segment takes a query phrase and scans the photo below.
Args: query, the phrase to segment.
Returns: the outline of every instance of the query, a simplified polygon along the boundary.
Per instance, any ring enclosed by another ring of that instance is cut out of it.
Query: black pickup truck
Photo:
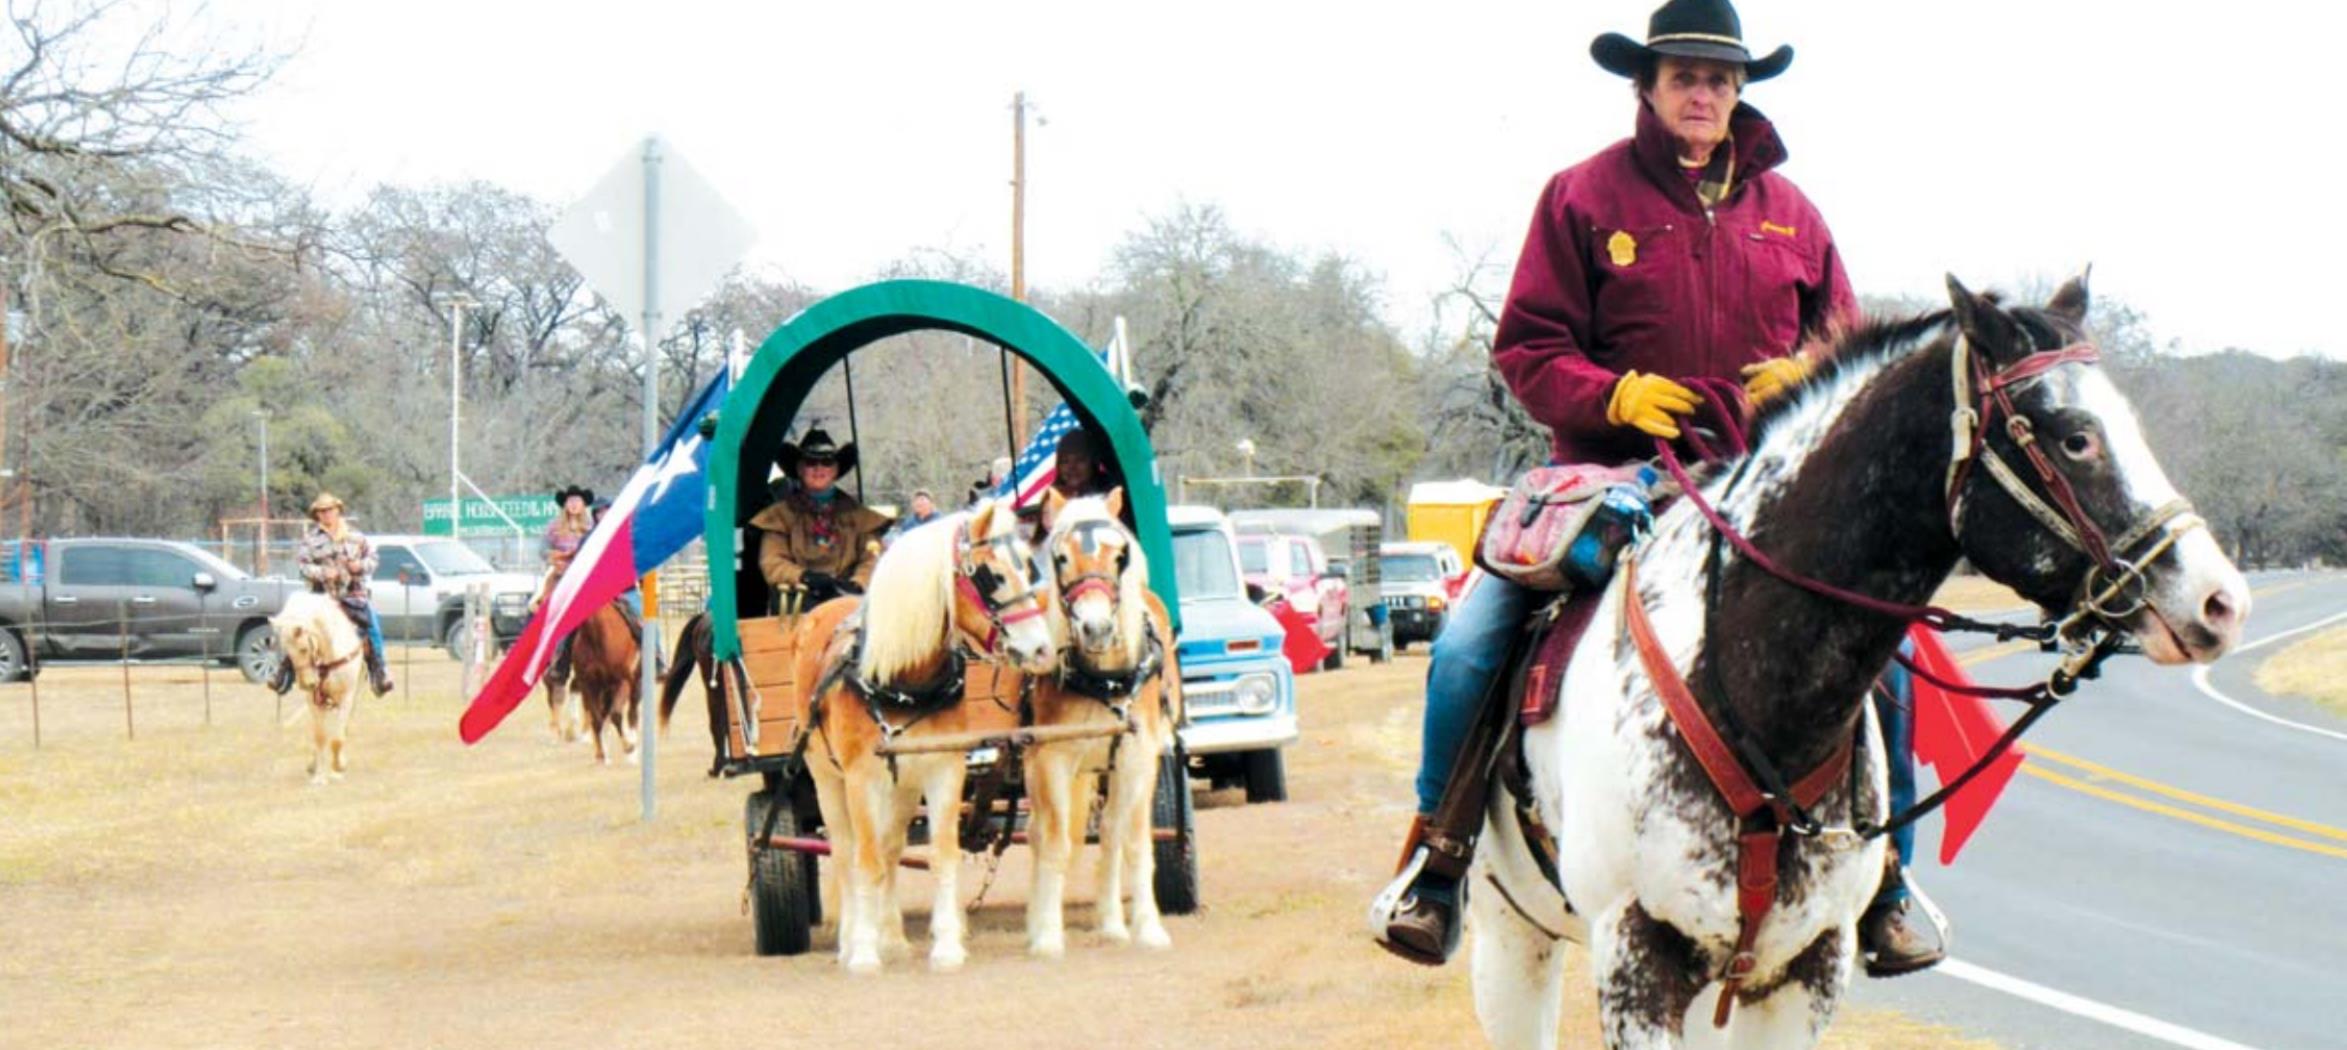
[[[79,538],[8,544],[0,575],[0,681],[15,681],[36,672],[42,659],[112,659],[125,652],[137,659],[209,657],[234,661],[249,680],[262,681],[277,659],[268,622],[290,595],[305,588],[300,580],[255,578],[202,549],[172,540]]]

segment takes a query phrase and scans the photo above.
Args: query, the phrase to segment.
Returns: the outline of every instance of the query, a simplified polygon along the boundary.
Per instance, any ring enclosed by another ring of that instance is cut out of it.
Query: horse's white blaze
[[[2073,378],[2069,385],[2076,407],[2094,416],[2101,425],[2104,448],[2130,501],[2141,511],[2153,510],[2178,498],[2179,494],[2151,452],[2132,407],[2101,369],[2088,369]]]

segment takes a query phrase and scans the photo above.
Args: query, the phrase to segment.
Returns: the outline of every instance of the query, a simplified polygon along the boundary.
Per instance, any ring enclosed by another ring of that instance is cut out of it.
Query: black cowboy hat
[[[580,497],[584,503],[591,505],[596,501],[595,493],[590,489],[575,484],[557,491],[553,496],[553,502],[558,509],[562,508],[569,498],[574,495]]]
[[[1763,58],[1755,59],[1743,42],[1738,14],[1728,0],[1669,0],[1650,17],[1647,39],[1643,45],[1619,33],[1605,33],[1592,41],[1591,55],[1602,68],[1621,76],[1635,79],[1643,68],[1659,54],[1743,64],[1748,82],[1763,81],[1784,72],[1793,58],[1793,48],[1783,44]]]
[[[796,443],[784,442],[778,455],[778,462],[785,473],[795,477],[801,462],[830,462],[837,465],[839,474],[844,475],[855,469],[857,462],[857,450],[854,442],[839,446],[826,431],[820,428],[812,428]]]

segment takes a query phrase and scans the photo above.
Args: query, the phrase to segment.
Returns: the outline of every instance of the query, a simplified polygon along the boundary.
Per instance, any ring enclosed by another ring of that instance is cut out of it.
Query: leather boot
[[[394,689],[395,683],[389,670],[384,652],[370,640],[365,643],[365,661],[371,689],[374,695],[379,697]]]
[[[1373,937],[1380,946],[1406,961],[1431,966],[1441,966],[1458,949],[1462,928],[1463,887],[1461,881],[1427,869],[1433,850],[1427,843],[1430,821],[1423,813],[1415,817],[1406,838],[1397,875],[1372,903],[1369,918]]]
[[[1881,890],[1862,918],[1859,927],[1860,947],[1867,975],[1879,978],[1895,977],[1927,969],[1944,960],[1948,953],[1949,935],[1946,920],[1920,888],[1908,880],[1904,871],[1893,859]]]

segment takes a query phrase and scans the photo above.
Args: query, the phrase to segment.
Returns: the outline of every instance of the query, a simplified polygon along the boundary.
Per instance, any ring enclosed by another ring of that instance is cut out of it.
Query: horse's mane
[[[1933,336],[1952,321],[1953,313],[1947,308],[1918,314],[1866,321],[1831,338],[1822,358],[1803,381],[1758,409],[1748,425],[1749,445],[1757,449],[1773,425],[1841,385],[1840,380],[1855,373],[1874,372],[1933,342]]]
[[[885,681],[935,656],[944,644],[954,599],[955,541],[965,521],[975,514],[962,510],[900,535],[883,553],[875,566],[860,610],[865,635],[857,672],[868,681]],[[1005,507],[992,516],[997,529],[1008,527],[1014,518]]]
[[[1089,496],[1068,501],[1059,511],[1047,542],[1047,549],[1054,547],[1074,525],[1090,521],[1104,521],[1114,525],[1125,534],[1131,561],[1119,582],[1118,606],[1119,620],[1117,627],[1120,638],[1126,640],[1128,656],[1138,659],[1147,633],[1145,592],[1148,586],[1148,566],[1137,537],[1109,512],[1105,497]]]

